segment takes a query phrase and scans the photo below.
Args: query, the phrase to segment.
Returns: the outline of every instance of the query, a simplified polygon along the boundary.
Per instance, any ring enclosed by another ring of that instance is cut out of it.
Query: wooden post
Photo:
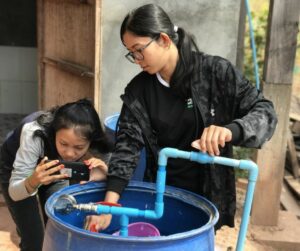
[[[102,17],[102,1],[100,0],[95,0],[95,43],[94,70],[94,106],[98,113],[101,113],[101,94],[102,92],[101,87],[102,87],[101,83],[100,72],[102,60],[101,58],[101,54],[102,44],[101,45],[102,37],[102,28],[101,30],[102,21],[101,23]]]
[[[260,171],[253,203],[251,220],[253,224],[269,226],[277,225],[279,212],[280,198],[283,176],[287,142],[287,136],[289,121],[289,112],[292,86],[293,70],[296,51],[300,4],[300,0],[271,0],[268,22],[268,30],[265,57],[265,62],[263,79],[264,85],[264,93],[265,97],[273,101],[278,118],[278,124],[274,135],[268,143],[264,145],[262,150],[257,151],[256,161],[259,167]]]

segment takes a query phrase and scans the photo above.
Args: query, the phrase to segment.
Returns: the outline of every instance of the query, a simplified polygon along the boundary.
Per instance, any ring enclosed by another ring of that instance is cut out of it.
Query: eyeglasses
[[[146,45],[141,48],[138,49],[133,52],[129,52],[129,53],[125,55],[126,59],[128,59],[131,63],[135,63],[136,60],[140,60],[139,61],[144,59],[144,55],[142,54],[143,50],[145,50],[152,42],[156,40],[156,38],[152,38]]]

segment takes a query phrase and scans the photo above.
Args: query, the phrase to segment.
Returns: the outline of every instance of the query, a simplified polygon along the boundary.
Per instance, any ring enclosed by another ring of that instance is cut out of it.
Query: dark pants
[[[68,181],[62,181],[45,186],[41,186],[38,193],[39,197],[39,201],[37,196],[32,196],[26,199],[18,201],[13,201],[10,197],[8,193],[8,189],[9,183],[0,183],[3,195],[10,213],[16,225],[18,233],[21,239],[20,246],[21,251],[41,251],[42,249],[44,234],[45,225],[47,220],[44,209],[45,203],[49,196],[63,187],[68,185]],[[43,216],[40,213],[39,206],[41,207]]]

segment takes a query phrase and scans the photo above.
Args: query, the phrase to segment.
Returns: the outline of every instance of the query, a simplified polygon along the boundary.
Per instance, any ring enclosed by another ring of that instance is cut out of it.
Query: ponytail
[[[171,79],[171,88],[175,90],[178,94],[184,98],[187,98],[190,94],[190,80],[195,66],[194,53],[197,52],[199,53],[199,50],[195,41],[194,36],[185,31],[183,28],[178,27],[177,33],[178,35],[178,41],[176,45],[178,49],[179,56],[179,60],[176,67]]]

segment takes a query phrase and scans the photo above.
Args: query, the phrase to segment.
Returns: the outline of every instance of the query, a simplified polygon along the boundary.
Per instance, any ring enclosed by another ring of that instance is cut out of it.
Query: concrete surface
[[[26,114],[37,110],[38,106],[38,95],[37,72],[37,48],[10,46],[0,46],[0,113],[17,113]]]
[[[131,10],[142,5],[149,3],[154,3],[160,5],[168,13],[174,24],[194,34],[198,43],[199,49],[207,53],[222,56],[236,63],[238,30],[241,0],[230,0],[222,1],[200,0],[181,1],[175,0],[137,0],[102,0],[102,16],[101,20],[103,29],[102,31],[101,94],[100,100],[101,106],[101,117],[106,117],[120,111],[121,105],[121,100],[119,96],[123,93],[125,87],[132,78],[142,70],[138,66],[133,64],[126,60],[124,56],[127,52],[126,48],[121,44],[120,35],[120,26],[126,14]]]

